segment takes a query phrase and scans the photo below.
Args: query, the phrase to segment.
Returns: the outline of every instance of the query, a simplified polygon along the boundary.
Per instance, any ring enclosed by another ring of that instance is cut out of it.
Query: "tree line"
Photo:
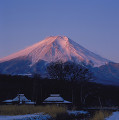
[[[60,94],[63,98],[72,102],[74,103],[72,104],[78,107],[81,106],[89,107],[90,106],[119,106],[119,94],[117,94],[119,91],[119,87],[113,86],[109,86],[98,84],[92,82],[93,78],[92,74],[88,68],[84,66],[77,64],[79,65],[70,62],[64,63],[58,62],[56,63],[52,63],[48,65],[47,70],[49,74],[46,78],[42,78],[40,74],[34,74],[34,76],[33,77],[23,76],[0,75],[0,101],[2,101],[8,99],[12,99],[19,93],[24,93],[27,98],[33,100],[31,101],[36,101],[37,105],[42,104],[43,100],[51,94]]]

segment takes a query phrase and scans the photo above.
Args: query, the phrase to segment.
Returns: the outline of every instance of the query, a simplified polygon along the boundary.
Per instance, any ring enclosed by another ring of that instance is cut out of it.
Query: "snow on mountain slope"
[[[93,53],[81,46],[77,43],[68,38],[69,37],[63,36],[51,36],[25,49],[13,54],[8,56],[1,59],[0,58],[0,63],[11,60],[16,58],[20,58],[24,57],[29,59],[30,61],[31,59],[32,65],[33,65],[39,61],[39,60],[43,60],[47,62],[54,62],[60,60],[64,62],[68,61],[83,62],[86,64],[91,64],[95,66],[93,67],[98,67],[102,65],[106,64],[110,61],[101,57],[100,56]]]

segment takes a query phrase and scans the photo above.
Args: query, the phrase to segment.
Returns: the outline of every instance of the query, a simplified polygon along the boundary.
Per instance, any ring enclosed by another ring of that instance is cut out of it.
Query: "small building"
[[[35,102],[31,102],[31,100],[28,100],[25,96],[24,94],[18,94],[15,98],[11,100],[7,100],[3,101],[3,103],[8,104],[35,104]]]
[[[43,104],[72,104],[72,102],[67,101],[63,99],[60,95],[61,94],[50,94],[50,96],[43,101]]]

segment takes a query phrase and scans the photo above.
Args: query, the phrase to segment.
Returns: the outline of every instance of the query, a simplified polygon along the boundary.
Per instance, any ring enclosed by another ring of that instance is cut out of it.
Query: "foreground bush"
[[[51,107],[50,105],[44,106],[40,106],[26,105],[2,105],[4,106],[0,106],[0,115],[21,115],[26,114],[41,113],[42,112],[43,113],[51,115],[52,117],[56,117],[56,115],[62,113],[66,113],[67,109],[64,107],[52,105]]]
[[[101,111],[96,111],[94,115],[90,120],[106,120],[104,119],[112,114],[112,112],[110,111],[103,111],[99,110]]]

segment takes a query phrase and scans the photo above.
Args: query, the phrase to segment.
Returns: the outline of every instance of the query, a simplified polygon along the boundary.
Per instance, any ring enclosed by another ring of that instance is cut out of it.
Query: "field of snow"
[[[51,116],[47,114],[48,115],[44,115],[43,113],[39,113],[35,114],[31,114],[23,115],[9,116],[6,116],[0,115],[0,120],[47,120],[51,119]],[[73,111],[69,111],[69,109],[67,112],[70,116],[72,114],[76,116],[80,114],[88,114],[88,112],[86,111],[75,111],[77,110]]]
[[[47,120],[51,118],[49,115],[45,115],[42,113],[38,113],[40,114],[31,114],[23,115],[9,116],[1,116],[0,114],[0,120]]]
[[[113,114],[104,120],[119,120],[119,112],[113,112]]]

